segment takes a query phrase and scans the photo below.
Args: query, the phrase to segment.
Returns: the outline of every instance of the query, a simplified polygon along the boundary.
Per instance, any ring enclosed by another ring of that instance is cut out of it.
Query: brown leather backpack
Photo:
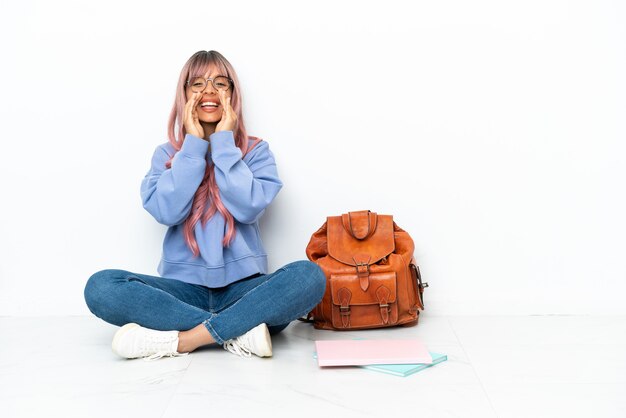
[[[320,266],[326,275],[327,283],[325,294],[321,302],[307,315],[317,329],[348,330],[418,324],[419,310],[424,310],[423,291],[429,285],[421,281],[420,271],[413,256],[414,244],[408,233],[397,226],[390,215],[382,215],[367,210],[346,213],[340,216],[330,216],[321,228],[313,234],[306,249],[307,258]]]

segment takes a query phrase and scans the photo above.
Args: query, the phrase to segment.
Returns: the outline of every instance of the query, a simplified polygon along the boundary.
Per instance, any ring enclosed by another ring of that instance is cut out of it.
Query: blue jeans
[[[289,323],[305,314],[321,301],[325,290],[326,282],[323,272],[316,264],[309,261],[296,261],[278,269],[274,273],[249,277],[220,288],[212,288],[171,279],[134,273],[128,271],[109,269],[97,272],[89,278],[84,291],[86,303],[93,314],[109,323],[120,326],[132,322],[151,329],[186,331],[203,323],[218,345],[227,340],[240,336],[261,323],[267,324],[271,334],[275,334],[286,328]]]

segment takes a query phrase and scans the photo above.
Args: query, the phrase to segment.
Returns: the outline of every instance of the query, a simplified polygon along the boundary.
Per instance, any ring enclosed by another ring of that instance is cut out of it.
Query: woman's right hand
[[[193,135],[199,138],[204,139],[204,130],[200,122],[198,117],[197,106],[202,96],[200,93],[193,93],[191,97],[187,102],[184,109],[183,114],[183,123],[186,133]]]

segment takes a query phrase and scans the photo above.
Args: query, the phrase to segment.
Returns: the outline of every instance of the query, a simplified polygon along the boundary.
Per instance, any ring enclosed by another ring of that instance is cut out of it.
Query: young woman
[[[269,274],[266,254],[259,235],[258,220],[282,187],[273,155],[266,141],[247,136],[242,115],[242,98],[238,79],[232,65],[217,51],[199,51],[189,59],[182,69],[168,126],[169,141],[156,147],[149,170],[141,184],[142,205],[158,222],[168,226],[158,270],[160,277],[110,269],[97,272],[89,278],[84,291],[86,303],[93,314],[114,325],[122,326],[113,337],[112,350],[122,357],[151,359],[184,355],[201,346],[215,343],[238,355],[267,357],[272,355],[270,335],[280,332],[292,321],[310,311],[322,298],[326,284],[324,274],[317,265],[308,261],[299,261],[288,264]]]

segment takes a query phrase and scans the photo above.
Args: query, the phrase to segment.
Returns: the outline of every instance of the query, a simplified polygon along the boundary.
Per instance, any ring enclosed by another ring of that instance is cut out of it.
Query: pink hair
[[[244,156],[262,140],[253,136],[254,142],[250,147],[243,119],[242,108],[242,99],[239,81],[233,67],[218,51],[199,51],[192,55],[183,67],[180,74],[174,103],[168,122],[168,134],[169,142],[177,152],[181,149],[186,133],[182,119],[184,107],[187,100],[185,92],[186,81],[191,78],[201,77],[210,69],[217,68],[219,74],[227,76],[233,80],[233,86],[231,96],[231,105],[237,116],[238,122],[234,132],[235,144]],[[203,179],[194,196],[191,211],[184,223],[184,234],[187,245],[196,257],[200,254],[195,236],[194,229],[198,221],[204,226],[217,211],[226,219],[227,230],[222,242],[224,246],[228,246],[235,237],[234,218],[223,204],[220,197],[218,188],[215,178],[214,167],[211,163],[207,165]],[[171,166],[172,156],[165,164],[168,170]]]

